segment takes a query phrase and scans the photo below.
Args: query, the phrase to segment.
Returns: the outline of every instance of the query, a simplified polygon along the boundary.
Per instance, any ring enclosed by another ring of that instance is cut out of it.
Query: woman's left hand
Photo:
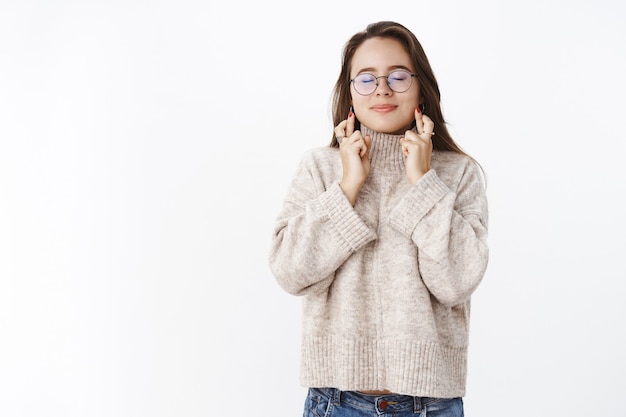
[[[405,132],[405,136],[400,139],[403,153],[407,158],[406,163],[406,174],[411,184],[415,184],[424,174],[430,170],[433,145],[431,140],[434,133],[434,123],[428,116],[424,115],[416,108],[415,115],[417,134],[409,130]]]

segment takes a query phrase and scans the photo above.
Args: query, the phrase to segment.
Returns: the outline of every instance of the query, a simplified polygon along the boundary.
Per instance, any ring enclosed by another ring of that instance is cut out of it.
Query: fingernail
[[[417,108],[416,106],[416,111],[419,113],[421,113],[419,106]]]
[[[349,118],[353,116],[353,113],[351,109],[349,112],[348,118],[349,116]]]

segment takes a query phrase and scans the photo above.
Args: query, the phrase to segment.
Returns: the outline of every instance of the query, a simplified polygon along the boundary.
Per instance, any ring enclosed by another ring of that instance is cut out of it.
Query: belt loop
[[[414,396],[414,413],[421,413],[422,409],[422,397]]]
[[[341,404],[341,391],[338,389],[333,389],[333,392],[332,401],[335,406],[340,406]]]

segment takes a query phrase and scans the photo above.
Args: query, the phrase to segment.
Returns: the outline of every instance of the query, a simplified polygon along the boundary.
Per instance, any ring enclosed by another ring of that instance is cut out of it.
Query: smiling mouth
[[[372,107],[372,110],[379,112],[384,113],[392,111],[396,109],[396,106],[390,105],[377,105]]]

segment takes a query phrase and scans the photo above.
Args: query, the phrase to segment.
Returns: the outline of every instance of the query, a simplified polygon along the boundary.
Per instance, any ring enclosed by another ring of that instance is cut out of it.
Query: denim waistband
[[[398,394],[388,394],[384,395],[372,394],[366,394],[355,391],[341,391],[335,388],[310,388],[310,391],[325,397],[331,402],[337,406],[344,404],[366,410],[374,410],[377,414],[388,413],[395,413],[411,411],[417,413],[421,412],[422,408],[427,406],[431,403],[438,401],[440,399],[428,397],[421,397]]]

